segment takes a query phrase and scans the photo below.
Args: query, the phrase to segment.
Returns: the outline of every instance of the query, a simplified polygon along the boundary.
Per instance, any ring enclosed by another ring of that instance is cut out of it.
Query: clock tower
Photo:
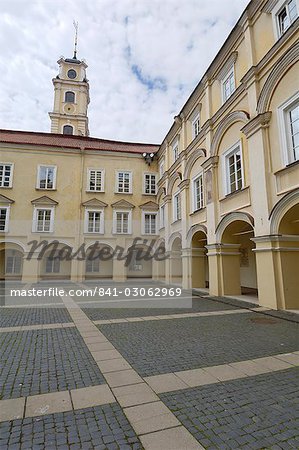
[[[51,121],[51,133],[86,136],[89,135],[87,111],[88,105],[90,100],[89,95],[89,84],[86,75],[86,71],[87,65],[84,60],[81,61],[77,59],[75,50],[73,58],[69,59],[62,57],[58,60],[59,68],[59,74],[53,79],[54,91],[54,106],[53,111],[49,113]]]

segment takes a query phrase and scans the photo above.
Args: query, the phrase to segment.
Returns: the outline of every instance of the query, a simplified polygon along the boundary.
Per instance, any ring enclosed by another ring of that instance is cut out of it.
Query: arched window
[[[64,125],[63,128],[63,134],[72,135],[73,135],[73,127],[70,125]]]
[[[75,101],[75,96],[74,92],[68,91],[66,92],[65,93],[65,102],[70,103],[74,103]]]

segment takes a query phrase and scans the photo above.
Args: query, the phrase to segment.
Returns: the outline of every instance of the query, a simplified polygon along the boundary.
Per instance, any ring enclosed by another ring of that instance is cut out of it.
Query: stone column
[[[240,270],[240,259],[239,244],[213,244],[211,245],[207,245],[208,253],[210,281],[210,295],[218,296],[229,295],[241,295]]]
[[[38,254],[34,254],[30,259],[30,260],[27,259],[28,253],[24,253],[23,261],[22,280],[23,283],[36,283],[39,279],[39,272],[40,262],[37,258]]]

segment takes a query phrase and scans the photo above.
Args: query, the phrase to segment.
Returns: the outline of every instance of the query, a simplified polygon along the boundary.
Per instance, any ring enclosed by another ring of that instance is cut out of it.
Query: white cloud
[[[181,108],[226,38],[248,1],[246,0],[163,0],[95,0],[88,2],[81,0],[24,1],[20,0],[1,0],[2,13],[0,17],[0,65],[1,69],[0,106],[0,128],[50,132],[50,121],[47,115],[53,104],[53,89],[51,81],[58,71],[56,62],[60,55],[72,57],[73,33],[73,19],[79,20],[79,42],[78,57],[87,59],[91,93],[89,114],[91,136],[112,139],[147,142],[161,142],[172,123],[173,117]]]

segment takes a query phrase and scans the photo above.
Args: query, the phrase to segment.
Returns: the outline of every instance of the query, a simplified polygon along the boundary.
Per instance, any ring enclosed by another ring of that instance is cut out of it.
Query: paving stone
[[[214,377],[220,381],[232,380],[233,379],[243,378],[247,376],[246,374],[240,371],[236,368],[229,365],[220,365],[216,366],[212,366],[204,368],[203,370]]]
[[[61,307],[20,307],[8,308],[10,307],[1,308],[0,321],[0,328],[7,327],[25,326],[36,325],[49,324],[62,323],[73,322],[66,308],[62,305]]]
[[[103,374],[111,372],[114,372],[123,370],[132,369],[132,367],[127,363],[125,359],[121,358],[109,360],[102,361],[98,361],[97,364],[99,368]]]
[[[105,377],[108,383],[111,387],[116,387],[134,384],[143,382],[142,378],[134,371],[134,370],[130,369],[128,370],[124,370],[117,372],[105,373]]]
[[[109,403],[115,402],[115,399],[110,389],[107,385],[101,385],[99,386],[93,386],[79,389],[75,390],[71,390],[71,396],[74,408],[75,409],[79,409],[97,406]]]
[[[88,346],[92,353],[92,355],[96,362],[97,361],[101,361],[117,359],[121,358],[123,356],[116,350],[98,350],[98,348],[96,345],[94,348],[90,348],[90,345]]]
[[[147,434],[140,437],[141,442],[145,450],[199,450],[203,448],[192,436],[187,430],[182,427],[178,427],[170,429]]]
[[[188,384],[187,384],[182,380],[174,374],[170,373],[171,374],[167,374],[152,376],[144,378],[144,379],[156,393],[158,393],[170,391],[180,390],[188,387]]]
[[[72,410],[72,405],[70,395],[68,391],[60,392],[44,394],[33,396],[28,397],[26,402],[25,417],[30,417],[46,415],[56,412],[63,412]]]
[[[124,412],[137,434],[143,434],[152,432],[180,425],[180,423],[177,419],[162,402],[158,401],[158,402],[151,403],[125,408]]]
[[[1,400],[0,403],[0,422],[11,420],[13,420],[23,418],[25,406],[25,398],[16,398],[18,399]]]
[[[193,369],[193,370],[177,372],[176,371],[175,375],[190,387],[193,387],[207,384],[218,383],[219,379],[214,376],[213,374],[202,369]],[[169,392],[172,389],[168,389]]]
[[[127,386],[113,388],[113,393],[117,399],[117,400],[122,407],[127,407],[157,401],[160,399],[146,383],[141,383]]]

